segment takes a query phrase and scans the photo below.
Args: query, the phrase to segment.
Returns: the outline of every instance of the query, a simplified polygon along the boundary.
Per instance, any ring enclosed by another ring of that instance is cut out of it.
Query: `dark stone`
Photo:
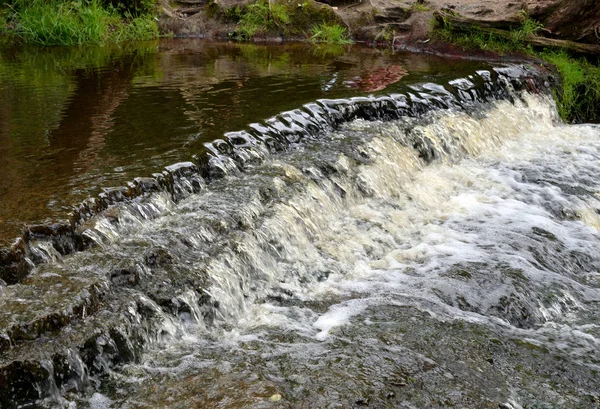
[[[8,284],[11,285],[20,282],[23,278],[27,276],[33,267],[25,258],[25,251],[20,248],[15,248],[14,246],[11,248],[0,248],[0,278]]]
[[[20,407],[25,404],[34,402],[42,397],[38,385],[49,381],[53,376],[53,371],[50,363],[44,363],[34,360],[25,360],[21,361],[14,361],[0,369],[0,408],[9,409]]]
[[[136,266],[128,268],[114,270],[111,274],[111,282],[116,286],[120,286],[129,287],[134,286],[139,283],[140,277],[138,270]]]
[[[145,264],[150,267],[157,266],[161,266],[167,265],[172,263],[173,258],[167,249],[159,247],[149,249],[144,256]]]

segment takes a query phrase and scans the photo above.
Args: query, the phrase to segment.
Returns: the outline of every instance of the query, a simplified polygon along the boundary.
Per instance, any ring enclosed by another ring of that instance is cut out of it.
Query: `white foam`
[[[349,322],[351,318],[363,312],[368,306],[368,304],[361,300],[354,300],[349,302],[332,306],[326,313],[322,315],[314,322],[313,326],[321,331],[314,336],[316,340],[323,341],[327,338],[332,329],[343,325]]]
[[[92,395],[92,397],[88,400],[90,409],[111,409],[112,407],[113,402],[111,399],[104,395],[100,393],[97,392]]]

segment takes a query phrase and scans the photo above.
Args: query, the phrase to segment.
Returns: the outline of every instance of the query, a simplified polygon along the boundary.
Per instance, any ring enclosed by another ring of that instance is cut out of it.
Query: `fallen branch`
[[[437,12],[433,14],[438,22],[445,24],[450,24],[453,28],[465,31],[474,29],[485,33],[489,33],[502,38],[513,39],[514,35],[511,31],[490,27],[490,23],[485,23],[469,18],[459,16],[444,12]],[[562,48],[585,54],[595,54],[600,55],[600,45],[582,43],[566,40],[554,39],[532,35],[527,35],[521,40],[526,43],[536,46]]]

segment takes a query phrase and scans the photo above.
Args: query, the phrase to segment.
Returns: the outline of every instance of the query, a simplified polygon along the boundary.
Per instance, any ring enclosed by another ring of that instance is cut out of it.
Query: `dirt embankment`
[[[564,40],[600,46],[600,3],[596,0],[434,0],[320,0],[322,7],[329,8],[348,29],[351,36],[356,40],[393,42],[396,46],[413,48],[428,42],[435,14],[457,17],[466,24],[491,29],[507,30],[520,27],[525,16],[540,23],[544,26],[537,34],[543,38]],[[178,36],[213,38],[226,38],[236,34],[236,20],[223,17],[234,14],[230,11],[251,4],[254,0],[177,0],[171,3],[165,0],[161,22],[162,29]],[[270,4],[279,1],[300,6],[305,2],[295,0],[270,0]],[[286,37],[281,33],[268,33],[261,38],[273,39]]]

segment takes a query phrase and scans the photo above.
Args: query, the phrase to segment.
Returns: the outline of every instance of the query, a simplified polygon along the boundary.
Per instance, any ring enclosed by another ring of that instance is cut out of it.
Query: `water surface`
[[[449,78],[483,65],[441,58],[404,54],[355,46],[329,48],[295,44],[274,46],[247,44],[212,43],[196,40],[163,40],[159,42],[127,44],[112,48],[25,48],[0,50],[0,175],[0,240],[6,244],[19,234],[24,224],[66,218],[72,206],[104,187],[118,186],[137,176],[149,176],[166,165],[190,158],[204,142],[220,137],[224,132],[242,129],[249,124],[317,99],[391,92],[402,83]]]
[[[148,174],[201,150],[204,143],[288,109],[260,132],[229,134],[220,144],[224,153],[206,165],[211,178],[202,179],[197,172],[172,181],[180,195],[164,189],[112,207],[84,222],[76,232],[89,246],[70,254],[60,254],[60,239],[33,238],[26,256],[38,262],[25,278],[0,288],[0,397],[1,405],[60,408],[450,408],[598,408],[600,361],[600,183],[600,128],[592,125],[570,126],[561,123],[543,77],[518,68],[485,68],[486,64],[457,62],[360,48],[329,50],[293,45],[268,47],[169,40],[99,53],[76,49],[28,50],[3,54],[2,66],[3,123],[3,199],[2,212],[11,224],[64,215],[71,203],[103,187]],[[377,99],[358,98],[305,104],[318,98],[355,96],[404,92]],[[287,141],[281,151],[267,149],[274,136]]]

